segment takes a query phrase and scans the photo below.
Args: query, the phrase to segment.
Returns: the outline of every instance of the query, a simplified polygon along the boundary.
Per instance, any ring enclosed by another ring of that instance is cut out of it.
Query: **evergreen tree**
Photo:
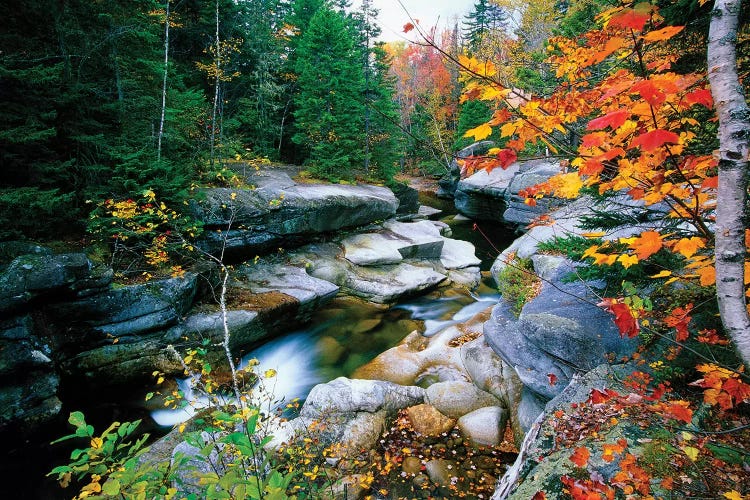
[[[377,178],[386,181],[392,180],[397,170],[400,146],[403,140],[403,135],[398,125],[399,121],[399,114],[397,104],[394,99],[395,91],[395,78],[389,74],[390,62],[382,43],[377,43],[372,51],[374,56],[373,73],[371,80],[372,91],[367,104],[371,109],[367,138],[370,154],[369,172]]]
[[[467,42],[469,51],[474,52],[478,50],[485,36],[499,30],[503,29],[507,24],[507,16],[503,8],[490,0],[477,0],[471,13],[465,17],[464,28],[464,36]]]
[[[454,145],[454,150],[460,150],[470,145],[475,141],[470,137],[463,137],[464,133],[469,130],[489,121],[493,114],[492,110],[485,101],[477,100],[467,100],[460,108],[456,133],[456,139]],[[487,139],[496,141],[499,145],[499,129],[493,129],[493,134]]]
[[[364,77],[360,58],[343,16],[330,8],[324,7],[315,14],[299,44],[296,67],[299,91],[295,98],[295,110],[296,130],[293,140],[308,152],[307,163],[315,174],[332,180],[352,178],[354,169],[362,164],[364,147],[364,114],[361,99],[364,88]]]

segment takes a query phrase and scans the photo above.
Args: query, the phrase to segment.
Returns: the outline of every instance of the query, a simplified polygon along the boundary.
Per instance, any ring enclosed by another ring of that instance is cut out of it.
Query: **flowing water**
[[[437,290],[424,296],[400,303],[388,309],[350,299],[336,299],[314,314],[309,326],[273,339],[258,347],[243,358],[240,367],[252,359],[257,360],[256,373],[262,374],[270,368],[278,373],[266,388],[273,400],[289,401],[295,398],[303,399],[314,385],[332,380],[340,376],[349,377],[355,370],[386,350],[396,345],[411,332],[416,330],[428,337],[451,325],[463,322],[497,302],[499,294],[484,282],[477,290],[470,292],[450,288]],[[474,223],[449,216],[445,220],[451,228],[454,238],[470,241],[475,245],[484,270],[488,270],[497,254],[512,241],[513,232],[497,223]],[[184,409],[172,410],[157,410],[151,413],[152,418],[159,426],[170,426],[186,420],[207,403],[194,394],[189,379],[177,382],[186,399],[194,403]],[[444,210],[452,206],[441,200],[431,198],[425,202],[434,205],[439,203]]]

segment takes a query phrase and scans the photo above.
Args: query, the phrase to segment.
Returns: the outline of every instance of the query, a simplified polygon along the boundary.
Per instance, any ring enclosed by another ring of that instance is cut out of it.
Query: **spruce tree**
[[[364,111],[361,99],[364,89],[364,76],[359,55],[343,15],[325,6],[314,15],[298,46],[296,69],[299,91],[295,98],[295,115],[296,132],[292,140],[305,149],[307,156],[306,163],[316,175],[333,180],[353,178],[354,170],[362,164],[364,151]]]
[[[464,36],[467,41],[469,51],[473,53],[478,50],[481,45],[483,38],[493,31],[503,29],[507,23],[507,16],[503,8],[489,0],[477,0],[471,13],[465,17],[464,28]]]

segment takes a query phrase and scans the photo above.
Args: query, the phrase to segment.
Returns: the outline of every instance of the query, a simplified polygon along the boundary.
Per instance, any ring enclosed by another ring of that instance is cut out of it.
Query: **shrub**
[[[506,267],[501,270],[497,277],[498,288],[501,293],[503,298],[511,305],[511,309],[516,316],[519,316],[522,309],[525,304],[539,293],[541,281],[535,273],[530,259],[519,259],[514,257],[508,260]]]

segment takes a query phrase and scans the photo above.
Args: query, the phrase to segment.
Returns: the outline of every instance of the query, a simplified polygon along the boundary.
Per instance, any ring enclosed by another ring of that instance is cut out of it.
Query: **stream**
[[[272,400],[279,400],[279,406],[296,398],[303,400],[314,385],[330,381],[341,376],[350,377],[355,370],[398,343],[415,330],[428,337],[451,325],[465,321],[496,303],[500,295],[491,286],[491,280],[486,275],[478,290],[469,291],[453,287],[442,288],[387,308],[347,298],[337,298],[316,312],[306,327],[275,338],[261,345],[244,356],[238,368],[242,367],[250,360],[257,360],[256,374],[273,368],[277,373],[269,387],[265,388]],[[468,220],[456,219],[450,214],[441,219],[451,227],[453,238],[469,241],[476,246],[476,254],[482,261],[481,270],[487,271],[499,252],[513,241],[513,232],[497,223],[478,223]],[[166,428],[187,420],[199,409],[206,406],[207,402],[196,395],[191,386],[191,378],[177,381],[179,388],[191,404],[181,409],[159,409],[151,412],[151,417],[157,425]],[[438,207],[445,212],[455,212],[451,201],[438,199],[426,194],[423,203]]]

